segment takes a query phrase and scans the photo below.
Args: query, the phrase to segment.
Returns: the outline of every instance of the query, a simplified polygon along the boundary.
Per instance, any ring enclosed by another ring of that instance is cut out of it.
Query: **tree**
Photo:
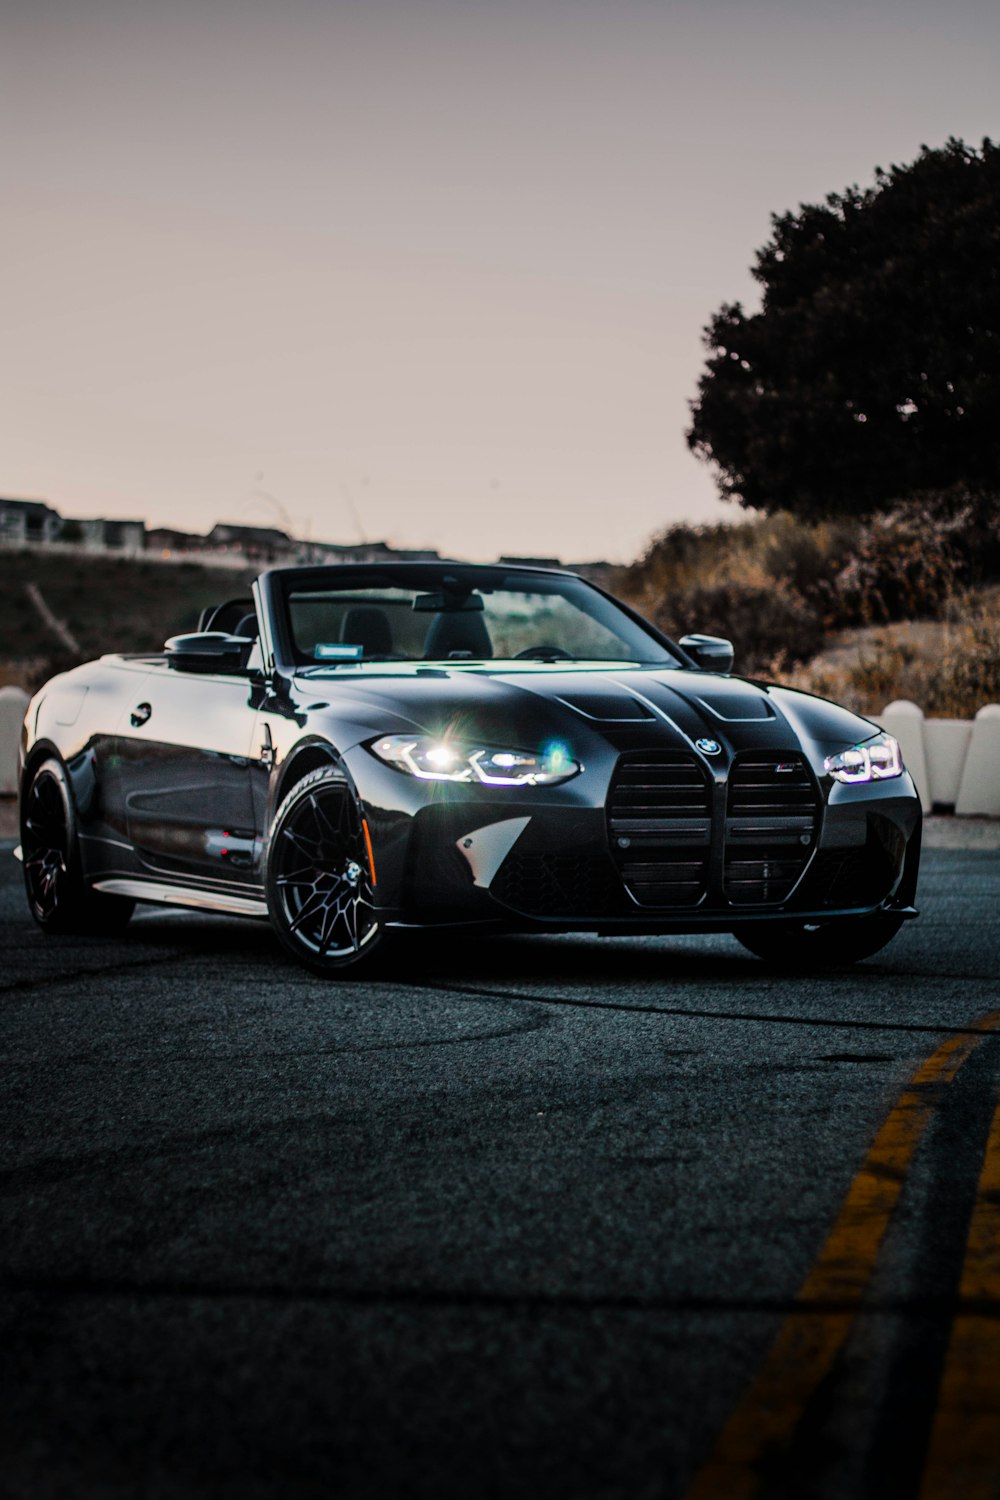
[[[961,484],[1000,491],[1000,147],[986,139],[979,151],[951,138],[942,149],[923,148],[913,164],[876,171],[875,186],[828,195],[824,205],[802,205],[798,212],[772,216],[772,240],[758,252],[751,272],[764,290],[760,312],[747,314],[739,303],[722,306],[703,335],[709,355],[692,410],[688,446],[714,465],[720,494],[748,507],[812,516],[869,513],[917,493]]]

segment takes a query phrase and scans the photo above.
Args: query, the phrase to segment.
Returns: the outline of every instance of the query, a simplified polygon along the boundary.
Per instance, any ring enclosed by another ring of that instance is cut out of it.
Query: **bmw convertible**
[[[606,934],[732,933],[749,951],[775,964],[824,965],[858,961],[882,949],[914,911],[922,819],[919,800],[893,737],[840,706],[788,688],[735,677],[730,642],[694,633],[675,643],[606,592],[565,571],[438,562],[279,568],[261,574],[249,596],[205,608],[196,632],[172,637],[161,652],[112,654],[52,679],[29,705],[21,743],[21,855],[30,910],[46,933],[123,929],[138,901],[270,920],[281,942],[300,961],[324,975],[364,972],[409,928]]]

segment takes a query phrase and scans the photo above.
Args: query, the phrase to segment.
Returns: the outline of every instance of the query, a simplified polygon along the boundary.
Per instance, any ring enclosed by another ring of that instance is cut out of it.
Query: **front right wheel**
[[[357,795],[343,770],[331,765],[310,773],[294,786],[278,809],[270,834],[265,881],[269,914],[280,941],[297,960],[325,976],[368,969],[384,945],[384,933],[373,902],[375,877],[369,838]]]
[[[749,924],[733,934],[744,947],[773,966],[783,968],[829,968],[849,965],[871,956],[879,951],[895,937],[903,923],[903,918],[897,914],[880,912],[863,916],[826,923],[792,923],[784,922]]]

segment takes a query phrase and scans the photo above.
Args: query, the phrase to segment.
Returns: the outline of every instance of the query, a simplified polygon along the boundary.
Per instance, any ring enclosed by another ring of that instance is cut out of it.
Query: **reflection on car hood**
[[[847,745],[876,733],[876,726],[841,707],[796,691],[737,678],[683,669],[532,665],[529,669],[494,666],[431,667],[387,663],[308,677],[308,691],[321,694],[336,714],[370,722],[375,733],[392,724],[429,735],[487,739],[495,743],[530,745],[543,735],[566,735],[574,721],[591,729],[672,725],[686,739],[705,736],[744,743],[763,737],[770,742],[806,737],[821,743]]]

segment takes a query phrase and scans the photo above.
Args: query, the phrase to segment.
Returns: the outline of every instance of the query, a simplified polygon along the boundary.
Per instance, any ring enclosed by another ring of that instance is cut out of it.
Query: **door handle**
[[[130,717],[130,722],[133,727],[140,727],[148,721],[151,715],[152,711],[151,705],[147,702],[142,702],[135,707],[131,712]]]

